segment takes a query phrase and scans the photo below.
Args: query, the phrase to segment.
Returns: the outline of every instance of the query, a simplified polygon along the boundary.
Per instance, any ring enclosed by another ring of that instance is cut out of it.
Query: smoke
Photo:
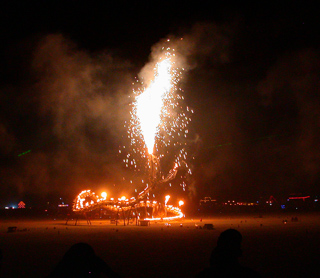
[[[53,129],[55,134],[61,139],[72,137],[83,139],[82,136],[86,128],[96,131],[103,130],[107,130],[115,136],[119,134],[118,130],[122,125],[124,118],[124,105],[131,79],[129,74],[130,63],[118,60],[108,53],[102,54],[95,58],[90,57],[87,53],[76,50],[74,46],[61,35],[50,35],[42,40],[35,52],[33,64],[33,68],[41,81],[36,84],[36,89],[39,93],[39,106],[41,115],[51,115],[53,122]]]
[[[231,23],[218,25],[214,23],[204,22],[198,22],[192,26],[190,30],[185,30],[181,31],[181,36],[173,35],[169,35],[152,46],[149,61],[142,69],[139,74],[139,78],[149,81],[152,80],[155,65],[167,50],[174,50],[175,56],[175,66],[180,69],[184,69],[185,77],[188,71],[197,68],[202,68],[205,64],[209,63],[217,65],[228,63],[230,60],[232,40],[234,39],[237,28],[234,22]]]
[[[281,107],[282,111],[282,116],[279,120],[276,128],[283,129],[283,132],[289,132],[292,138],[290,143],[291,151],[288,155],[288,161],[296,161],[299,167],[294,169],[297,185],[296,190],[309,190],[313,191],[314,186],[319,182],[319,170],[320,164],[318,143],[319,145],[320,111],[320,98],[318,93],[319,83],[319,75],[320,69],[319,65],[320,59],[319,52],[313,49],[305,49],[289,53],[280,58],[272,67],[268,72],[266,78],[259,84],[258,89],[267,107]]]
[[[206,111],[206,105],[201,106],[201,113],[202,127],[199,120],[198,131],[203,138],[202,150],[198,155],[195,177],[199,197],[208,194],[222,198],[236,196],[240,199],[255,198],[272,195],[281,196],[287,196],[292,193],[299,194],[316,194],[317,186],[319,182],[319,170],[320,164],[318,146],[319,142],[320,106],[320,101],[318,93],[319,81],[319,52],[314,49],[302,49],[283,53],[272,63],[264,67],[265,74],[257,79],[247,79],[248,85],[236,80],[231,81],[230,86],[223,84],[228,78],[218,71],[219,79],[212,75],[212,80],[201,78],[201,88],[208,90],[212,84],[212,96],[207,98],[207,102],[212,111]],[[206,117],[211,121],[207,125],[203,121]],[[233,59],[229,62],[234,67]],[[245,67],[246,63],[240,66]]]
[[[199,197],[208,194],[222,197],[235,196],[243,199],[268,195],[284,195],[305,192],[309,194],[315,191],[315,185],[319,183],[319,154],[317,146],[319,139],[319,97],[317,93],[319,70],[319,52],[313,49],[303,49],[281,53],[273,62],[252,64],[252,56],[263,51],[257,48],[255,53],[249,53],[246,45],[252,42],[243,40],[243,26],[235,22],[228,25],[221,25],[202,23],[196,24],[188,33],[174,41],[178,52],[183,58],[184,67],[188,70],[183,85],[186,97],[195,111],[189,134],[199,135],[200,140],[195,149],[194,173],[191,191]],[[247,60],[242,57],[249,55]]]
[[[292,191],[312,190],[319,181],[319,97],[317,91],[319,87],[319,51],[312,49],[304,49],[272,53],[263,42],[253,41],[250,36],[257,33],[248,33],[247,28],[242,22],[235,21],[223,24],[198,22],[189,30],[179,31],[180,35],[171,35],[152,46],[149,62],[142,68],[138,78],[145,83],[152,79],[154,66],[163,52],[163,46],[175,49],[177,66],[185,69],[181,83],[186,104],[194,110],[188,136],[190,148],[187,155],[192,159],[193,177],[190,181],[189,195],[202,197],[206,194],[219,196],[230,195],[247,196],[282,193],[288,194]],[[119,57],[109,50],[93,53],[81,49],[73,42],[60,34],[46,36],[28,45],[28,51],[17,56],[25,58],[16,84],[1,88],[0,119],[1,184],[3,195],[23,197],[27,192],[37,192],[41,195],[57,192],[74,196],[83,189],[107,188],[111,190],[125,175],[117,150],[126,141],[127,129],[123,124],[130,119],[130,98],[133,80],[136,70],[130,62]],[[29,150],[28,154],[17,156]]]
[[[122,144],[125,135],[124,122],[129,118],[128,111],[128,97],[130,93],[132,80],[131,76],[132,66],[130,62],[122,60],[107,51],[93,55],[78,49],[76,45],[59,33],[47,36],[36,42],[29,69],[31,80],[25,81],[14,88],[16,92],[8,101],[23,109],[16,111],[12,111],[12,119],[16,118],[14,134],[10,134],[5,124],[1,123],[0,128],[1,137],[0,146],[1,151],[16,161],[2,173],[4,189],[14,191],[22,198],[24,193],[44,194],[58,191],[68,195],[93,186],[110,186],[123,175],[121,168],[117,162],[117,154],[118,146]],[[18,157],[18,154],[28,150],[31,152]],[[15,97],[21,91],[20,98]],[[26,116],[21,118],[21,114]]]
[[[200,22],[192,26],[191,30],[183,35],[181,39],[177,41],[177,47],[181,56],[185,57],[188,65],[184,65],[189,69],[200,68],[206,63],[219,64],[229,63],[230,59],[230,54],[231,45],[235,30],[233,24],[218,25],[213,23]]]

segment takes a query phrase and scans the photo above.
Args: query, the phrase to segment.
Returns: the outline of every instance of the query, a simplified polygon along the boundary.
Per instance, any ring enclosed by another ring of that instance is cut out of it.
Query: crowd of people
[[[242,243],[242,236],[240,232],[234,229],[228,229],[223,232],[220,235],[217,242],[217,246],[212,251],[210,259],[210,266],[204,269],[195,275],[196,278],[219,277],[245,277],[249,278],[260,277],[258,273],[252,269],[245,267],[240,264],[238,259],[242,254],[241,241]],[[90,277],[94,278],[99,277],[118,278],[123,277],[111,269],[106,262],[96,255],[94,249],[89,244],[80,242],[71,246],[71,247],[64,255],[60,262],[55,266],[47,278],[67,278],[74,277],[81,278]],[[0,249],[0,266],[1,268],[2,257],[2,253]]]

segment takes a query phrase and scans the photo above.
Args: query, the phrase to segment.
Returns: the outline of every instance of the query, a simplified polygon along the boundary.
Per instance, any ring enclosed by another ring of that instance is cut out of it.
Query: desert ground
[[[170,226],[165,222],[152,223],[148,227],[131,225],[127,226],[111,224],[106,220],[93,220],[91,226],[87,225],[85,220],[81,220],[76,227],[73,220],[66,225],[64,220],[37,221],[15,220],[1,220],[0,227],[1,240],[0,245],[3,255],[3,259],[0,271],[1,277],[44,277],[49,274],[52,269],[71,245],[80,242],[89,243],[100,257],[107,262],[112,269],[124,277],[194,277],[199,271],[208,266],[210,254],[216,243],[220,233],[229,228],[235,228],[243,234],[243,255],[240,260],[243,265],[253,268],[260,273],[262,277],[320,277],[320,259],[319,255],[320,239],[320,213],[298,215],[298,221],[292,223],[291,218],[296,215],[291,214],[276,216],[229,216],[206,219],[186,219],[170,222]],[[202,226],[207,223],[215,225],[213,230],[200,229],[195,226]],[[8,232],[8,227],[17,226],[17,232]],[[286,219],[287,223],[282,222]]]

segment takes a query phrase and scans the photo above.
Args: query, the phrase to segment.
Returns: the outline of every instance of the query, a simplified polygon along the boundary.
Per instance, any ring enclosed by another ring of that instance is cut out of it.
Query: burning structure
[[[74,201],[73,211],[77,213],[84,213],[92,211],[98,208],[107,210],[116,214],[118,218],[128,219],[145,220],[151,221],[158,220],[168,220],[180,218],[184,216],[180,208],[168,204],[170,196],[166,195],[164,203],[159,202],[155,196],[154,191],[175,178],[179,168],[184,168],[186,173],[184,177],[191,172],[187,162],[186,140],[188,132],[187,126],[191,120],[190,116],[193,111],[183,104],[184,98],[179,93],[178,85],[183,69],[176,66],[177,58],[174,48],[169,47],[162,47],[161,54],[157,61],[153,70],[153,78],[144,85],[145,81],[141,80],[139,89],[134,91],[134,100],[132,104],[131,117],[128,127],[128,135],[131,151],[123,160],[127,168],[130,168],[141,176],[141,181],[134,184],[143,188],[139,191],[135,188],[136,197],[129,198],[123,197],[116,199],[99,196],[89,190],[82,191]],[[186,189],[186,182],[182,181],[180,185],[184,192]],[[179,207],[184,203],[180,200]],[[170,40],[167,40],[166,44],[170,44]],[[120,149],[119,154],[125,151]]]

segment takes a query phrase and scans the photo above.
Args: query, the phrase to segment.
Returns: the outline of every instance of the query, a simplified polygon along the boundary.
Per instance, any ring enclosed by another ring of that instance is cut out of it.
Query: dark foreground
[[[309,215],[299,215],[297,223],[290,220],[293,215],[272,216],[260,218],[251,216],[205,219],[201,222],[197,219],[188,219],[178,222],[172,222],[169,227],[162,223],[152,224],[148,227],[134,226],[116,226],[108,221],[93,221],[91,226],[87,226],[83,219],[78,226],[74,226],[74,222],[69,222],[68,227],[63,220],[49,221],[1,221],[0,228],[1,241],[0,245],[3,255],[3,260],[0,272],[0,277],[44,277],[49,274],[52,269],[71,245],[80,242],[89,243],[100,257],[107,262],[112,269],[124,277],[192,277],[208,265],[210,255],[220,233],[226,229],[231,228],[238,229],[243,235],[243,255],[241,259],[241,263],[254,269],[264,277],[319,277],[320,213]],[[213,223],[215,230],[196,229],[195,225],[202,225],[206,223]],[[10,226],[17,226],[18,231],[10,233],[6,232]],[[284,218],[288,220],[287,224],[283,223]]]

